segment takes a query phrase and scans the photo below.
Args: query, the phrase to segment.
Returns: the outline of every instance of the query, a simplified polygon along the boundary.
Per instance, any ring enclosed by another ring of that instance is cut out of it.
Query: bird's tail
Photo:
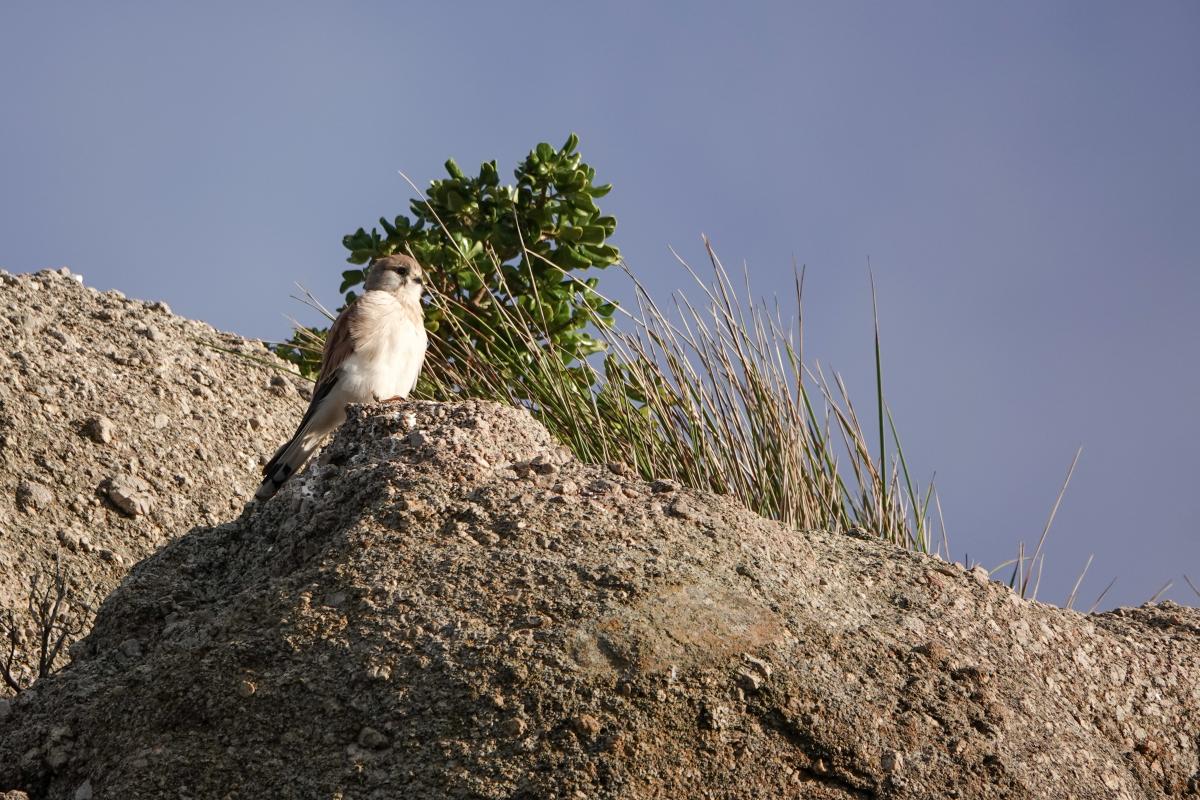
[[[264,479],[255,494],[256,499],[264,501],[272,497],[289,478],[304,466],[322,437],[309,435],[309,424],[302,424],[292,439],[279,448],[263,470]]]

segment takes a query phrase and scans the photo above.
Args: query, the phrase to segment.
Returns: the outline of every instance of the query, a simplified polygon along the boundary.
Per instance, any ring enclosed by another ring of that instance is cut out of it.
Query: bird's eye
[[[409,269],[406,267],[399,267],[395,269],[399,276],[403,277],[407,277],[409,273]]]

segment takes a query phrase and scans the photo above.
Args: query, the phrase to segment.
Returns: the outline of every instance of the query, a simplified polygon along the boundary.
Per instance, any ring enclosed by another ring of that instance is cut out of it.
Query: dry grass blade
[[[1079,588],[1091,565],[1095,554],[1090,554],[1084,567],[1080,574],[1077,578],[1069,595],[1066,601],[1065,608],[1072,609]]]
[[[1100,594],[1094,602],[1089,608],[1087,613],[1089,614],[1093,613],[1103,600],[1118,578],[1114,577]]]
[[[1031,561],[1031,565],[1041,555],[1043,547],[1056,515],[1082,453],[1082,446],[1077,451],[1072,461],[1063,484],[1056,498],[1048,519],[1040,536]],[[1027,591],[1029,578],[1028,574],[1020,585],[1020,595],[1025,598]]]
[[[617,308],[623,324],[596,331],[608,354],[580,364],[563,355],[544,334],[548,322],[520,303],[496,303],[491,320],[481,320],[453,297],[431,296],[447,335],[431,334],[428,365],[417,395],[430,398],[477,397],[526,406],[584,462],[624,461],[646,478],[672,478],[688,486],[732,495],[753,511],[796,527],[842,531],[856,526],[903,547],[929,551],[932,537],[928,516],[931,502],[941,511],[932,484],[924,491],[913,481],[890,414],[884,402],[878,323],[874,331],[879,459],[875,455],[841,377],[832,384],[802,364],[802,269],[794,277],[796,321],[787,325],[778,303],[754,302],[745,270],[737,286],[709,243],[704,242],[712,277],[706,281],[675,252],[676,258],[698,288],[705,304],[697,306],[680,293],[668,309],[659,305],[623,263],[635,296],[632,309]],[[479,338],[512,346],[492,348],[467,346],[462,324],[470,324]],[[319,352],[320,338],[300,345]],[[525,250],[527,262],[540,257]],[[949,549],[943,522],[942,541]],[[308,303],[320,310],[310,293]]]
[[[1168,580],[1150,599],[1145,602],[1148,604],[1152,604],[1158,601],[1159,598],[1173,587],[1174,581]]]
[[[292,299],[299,301],[322,314],[329,322],[333,322],[336,318],[336,314],[328,310],[312,292],[303,285],[297,282],[295,285],[303,293],[304,297],[298,297],[295,295],[291,295]]]

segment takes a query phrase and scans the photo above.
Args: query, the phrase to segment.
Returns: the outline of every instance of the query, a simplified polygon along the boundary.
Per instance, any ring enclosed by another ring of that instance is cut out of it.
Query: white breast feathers
[[[369,291],[356,301],[360,308],[350,329],[355,351],[342,364],[339,384],[345,382],[345,388],[353,403],[407,396],[415,386],[428,344],[420,304],[401,301],[389,292]]]

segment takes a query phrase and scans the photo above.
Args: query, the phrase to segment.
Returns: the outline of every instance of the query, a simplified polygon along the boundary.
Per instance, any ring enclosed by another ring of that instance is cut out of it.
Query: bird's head
[[[419,263],[410,256],[402,254],[393,254],[371,261],[365,283],[365,290],[378,290],[390,292],[402,298],[418,302],[423,290],[423,271]]]

